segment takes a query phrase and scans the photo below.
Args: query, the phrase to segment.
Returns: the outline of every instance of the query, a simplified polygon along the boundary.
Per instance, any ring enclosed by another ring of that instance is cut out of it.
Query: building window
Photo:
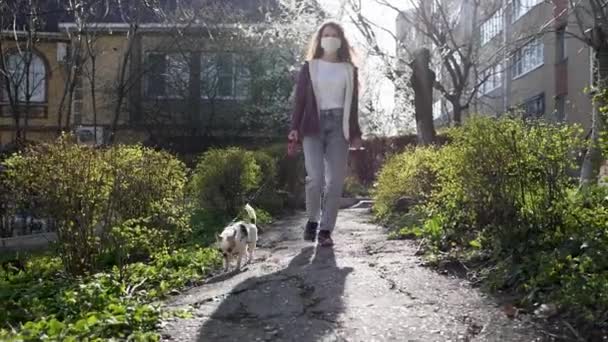
[[[566,27],[560,27],[556,32],[556,59],[557,63],[563,62],[567,59],[566,40]]]
[[[489,93],[493,91],[502,86],[503,78],[503,73],[500,63],[495,65],[481,72],[479,79],[480,82],[482,82],[479,88],[479,96],[484,95]]]
[[[6,72],[9,84],[8,89],[4,81],[1,94],[2,102],[9,102],[11,99],[16,102],[30,104],[38,104],[46,102],[47,74],[47,69],[46,64],[42,57],[35,53],[17,52],[8,54],[5,58]]]
[[[481,44],[483,45],[490,41],[493,38],[499,34],[503,30],[504,26],[504,14],[502,9],[497,10],[492,16],[481,25],[480,30]]]
[[[190,58],[188,53],[160,53],[154,52],[147,55],[146,86],[146,96],[150,98],[175,98],[182,99],[189,97],[189,85],[190,71],[189,62]]]
[[[513,56],[513,78],[519,77],[543,65],[544,63],[544,44],[540,38],[536,38],[525,45],[516,51]]]
[[[244,62],[242,57],[233,53],[216,53],[212,54],[203,54],[201,57],[201,94],[202,98],[211,99],[237,99],[242,100],[249,97],[250,87],[250,73]]]
[[[544,93],[535,96],[528,99],[522,104],[522,108],[524,117],[529,118],[538,118],[543,116],[545,111],[545,98]]]
[[[512,5],[512,22],[516,21],[527,13],[534,7],[542,2],[544,0],[513,0]]]

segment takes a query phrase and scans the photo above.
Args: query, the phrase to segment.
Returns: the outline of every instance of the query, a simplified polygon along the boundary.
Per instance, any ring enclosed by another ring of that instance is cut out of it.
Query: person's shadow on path
[[[319,341],[335,333],[338,317],[344,310],[343,296],[346,278],[353,269],[348,267],[339,268],[336,262],[334,250],[330,248],[316,248],[311,246],[304,248],[293,258],[285,269],[260,277],[249,278],[236,286],[204,323],[199,332],[198,341],[289,341],[308,342]]]

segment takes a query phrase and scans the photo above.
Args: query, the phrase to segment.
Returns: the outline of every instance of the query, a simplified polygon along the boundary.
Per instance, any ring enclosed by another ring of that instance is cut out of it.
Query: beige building
[[[3,32],[0,39],[4,39],[3,45],[4,59],[8,71],[13,75],[12,79],[19,79],[9,83],[13,96],[17,103],[11,104],[7,90],[6,81],[2,83],[3,87],[0,87],[0,147],[11,143],[15,137],[15,110],[19,111],[19,118],[21,126],[27,126],[28,135],[25,137],[29,140],[44,140],[57,135],[58,112],[66,78],[66,71],[61,59],[61,51],[67,46],[68,38],[57,32],[39,33],[40,40],[31,51],[31,56],[28,60],[29,68],[27,83],[20,75],[20,71],[24,54],[11,39],[7,39],[8,33]],[[22,32],[19,39],[23,38]]]
[[[238,35],[242,26],[253,28],[263,20],[264,15],[276,9],[275,0],[248,0],[194,1],[185,9],[174,0],[160,0],[158,9],[121,8],[123,2],[111,0],[112,5],[99,11],[102,16],[89,18],[85,26],[79,27],[60,2],[39,2],[41,16],[36,19],[42,24],[34,30],[28,29],[27,14],[12,13],[9,8],[1,8],[2,24],[17,20],[17,28],[5,25],[2,34],[0,74],[10,75],[0,85],[0,149],[14,142],[19,131],[21,138],[30,141],[51,140],[61,131],[73,131],[82,142],[100,144],[108,140],[110,131],[114,131],[114,142],[144,142],[186,150],[200,148],[216,137],[228,137],[232,139],[268,137],[267,122],[270,115],[278,115],[272,111],[266,117],[264,103],[256,103],[253,99],[270,99],[264,92],[281,83],[288,73],[272,75],[273,60],[262,58],[276,53],[262,49]],[[258,75],[269,86],[252,88],[252,75]],[[210,13],[220,13],[214,17],[203,17]],[[79,58],[75,58],[75,50],[80,52]]]
[[[519,113],[525,117],[542,118],[550,120],[581,124],[585,129],[589,129],[591,122],[591,101],[585,90],[590,86],[592,77],[590,49],[581,41],[572,37],[568,32],[574,32],[580,35],[578,24],[568,12],[568,0],[563,0],[495,0],[494,4],[488,1],[486,7],[480,10],[478,24],[472,26],[473,31],[465,34],[466,30],[459,30],[460,39],[476,39],[477,45],[475,80],[470,81],[471,88],[479,86],[467,114],[477,113],[487,115],[499,116],[507,112]],[[471,21],[471,6],[469,0],[461,0],[458,10],[459,20],[465,24]],[[435,105],[438,111],[446,112],[450,110],[445,100],[439,98]],[[438,116],[443,113],[434,113]]]

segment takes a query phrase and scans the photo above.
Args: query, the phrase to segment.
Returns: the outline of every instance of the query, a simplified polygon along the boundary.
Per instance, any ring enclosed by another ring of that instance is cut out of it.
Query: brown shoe
[[[326,230],[320,230],[318,234],[318,244],[323,247],[330,247],[334,245],[334,243],[331,237],[331,232]]]

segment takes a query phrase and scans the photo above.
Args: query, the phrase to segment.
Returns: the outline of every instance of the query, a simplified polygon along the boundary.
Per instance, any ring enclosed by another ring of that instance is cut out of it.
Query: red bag
[[[300,149],[300,147],[297,140],[292,140],[290,139],[288,143],[287,151],[287,155],[290,157],[294,157],[295,156],[299,153]]]

